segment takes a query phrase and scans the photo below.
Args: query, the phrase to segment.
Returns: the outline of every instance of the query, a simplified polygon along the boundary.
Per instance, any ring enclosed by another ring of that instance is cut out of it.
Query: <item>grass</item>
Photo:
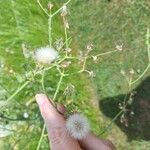
[[[92,130],[98,135],[108,138],[113,141],[118,149],[134,149],[138,150],[148,149],[149,145],[148,141],[140,137],[136,136],[130,140],[127,133],[128,129],[124,130],[124,126],[120,125],[117,121],[113,122],[108,130],[104,130],[118,111],[118,99],[122,101],[122,97],[129,91],[125,78],[121,75],[120,71],[124,69],[128,77],[130,69],[135,69],[134,80],[142,73],[149,63],[147,57],[146,33],[150,23],[149,15],[150,15],[149,9],[150,3],[148,0],[126,1],[113,0],[109,2],[106,0],[93,1],[81,0],[83,1],[75,0],[69,4],[70,11],[70,15],[68,16],[70,28],[70,35],[73,40],[71,46],[75,55],[77,54],[77,50],[85,50],[88,43],[93,43],[94,47],[93,55],[100,53],[111,51],[116,49],[116,45],[123,45],[123,51],[119,51],[101,57],[96,65],[91,59],[87,65],[89,69],[94,71],[97,76],[93,79],[89,78],[86,73],[81,75],[75,75],[64,78],[57,96],[56,100],[68,106],[68,110],[79,110],[86,114],[90,120]],[[30,60],[25,59],[22,52],[22,43],[25,43],[32,52],[37,48],[42,46],[49,45],[48,32],[47,17],[38,5],[36,1],[22,0],[24,1],[14,0],[7,0],[4,2],[0,1],[0,15],[0,60],[1,66],[0,83],[0,99],[5,100],[10,95],[24,82],[25,78],[24,72],[34,68],[34,63]],[[1,111],[1,118],[3,126],[10,125],[15,131],[13,135],[2,138],[0,142],[0,147],[3,149],[36,149],[42,130],[42,121],[36,104],[34,101],[34,95],[42,91],[40,75],[13,99],[10,104]],[[52,70],[45,73],[45,85],[48,96],[53,97],[59,80],[59,75],[56,70]],[[64,38],[64,34],[62,18],[58,14],[53,21],[52,26],[52,32],[53,44],[57,39]],[[65,88],[70,83],[75,86],[74,92],[70,95],[66,97],[62,96]],[[41,149],[49,149],[47,138],[45,135],[41,144]],[[69,71],[74,72],[82,67],[75,61]],[[67,1],[52,1],[54,4],[54,11]],[[144,78],[149,76],[149,71],[143,78],[130,88],[133,89],[137,87]],[[23,118],[23,112],[28,112],[30,117],[27,120]],[[46,9],[48,0],[43,0],[42,4]],[[8,118],[17,118],[17,120],[12,121]],[[136,121],[133,125],[138,125]],[[31,103],[27,107],[26,104]],[[4,116],[8,117],[7,119]]]
[[[150,13],[149,8],[150,4],[148,0],[126,1],[125,0],[121,1],[115,0],[110,2],[106,0],[94,1],[84,1],[80,2],[76,0],[74,1],[70,10],[71,12],[70,20],[73,31],[72,32],[80,49],[84,49],[85,45],[91,42],[94,46],[94,53],[104,52],[111,51],[116,49],[116,45],[122,45],[123,50],[119,53],[115,53],[101,57],[100,58],[99,63],[95,64],[93,62],[89,62],[89,67],[95,72],[96,76],[92,83],[96,86],[97,95],[100,105],[100,109],[103,113],[103,124],[108,125],[110,121],[116,114],[119,110],[117,105],[122,102],[121,99],[118,103],[119,95],[122,95],[124,98],[124,94],[128,93],[128,86],[124,76],[121,75],[121,70],[125,71],[127,77],[129,77],[129,70],[134,69],[135,73],[132,80],[136,80],[141,74],[147,66],[149,62],[147,56],[146,34],[149,27],[150,20],[149,17]],[[138,149],[142,150],[149,146],[149,143],[146,139],[143,143],[143,138],[135,135],[133,139],[129,139],[129,136],[126,132],[130,129],[126,127],[126,131],[122,132],[122,127],[115,122],[109,129],[105,134],[115,143],[118,149]],[[141,87],[140,83],[147,77],[150,75],[148,70],[147,73],[137,82],[131,86],[131,90],[137,87],[137,86]],[[148,89],[147,89],[141,94],[145,95]],[[149,84],[149,80],[146,80],[148,86]],[[143,123],[148,126],[147,122]],[[135,113],[139,113],[139,111],[135,111]],[[133,105],[132,107],[138,107],[134,105]],[[132,123],[136,126],[138,124]],[[144,119],[145,117],[143,113]],[[108,101],[106,100],[111,99]]]

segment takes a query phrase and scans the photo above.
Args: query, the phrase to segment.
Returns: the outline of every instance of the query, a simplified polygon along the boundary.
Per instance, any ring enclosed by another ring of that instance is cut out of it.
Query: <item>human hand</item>
[[[66,129],[65,123],[65,119],[63,114],[65,113],[65,107],[62,105],[58,105],[55,107],[52,102],[51,100],[50,102],[46,95],[42,94],[37,94],[36,96],[36,100],[39,106],[40,111],[45,123],[48,133],[49,141],[51,142],[51,146],[52,150],[79,150],[83,149],[88,150],[113,150],[115,149],[111,142],[107,140],[103,140],[98,138],[94,135],[91,133],[90,133],[83,139],[79,141],[76,140],[71,137],[68,133]]]

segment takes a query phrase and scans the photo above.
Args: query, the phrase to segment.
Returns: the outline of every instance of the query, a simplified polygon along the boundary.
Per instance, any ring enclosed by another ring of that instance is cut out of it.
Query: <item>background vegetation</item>
[[[70,27],[70,35],[72,39],[71,49],[75,55],[79,51],[86,51],[86,46],[90,43],[94,44],[92,54],[95,55],[99,53],[107,52],[119,49],[117,52],[99,57],[98,62],[94,63],[92,59],[89,60],[87,65],[89,70],[93,70],[95,74],[95,78],[89,78],[88,74],[76,75],[64,79],[61,86],[57,100],[68,106],[71,100],[73,105],[67,109],[78,109],[83,112],[89,117],[93,131],[99,136],[108,138],[113,141],[118,149],[144,150],[150,147],[149,141],[150,137],[148,130],[150,120],[149,116],[150,112],[150,94],[148,90],[150,88],[149,69],[144,76],[129,88],[126,77],[135,81],[143,72],[149,63],[147,52],[148,52],[148,30],[150,22],[150,4],[149,0],[110,0],[96,0],[92,1],[88,0],[73,0],[69,5],[69,14],[68,18]],[[0,0],[0,48],[0,96],[1,104],[0,116],[1,124],[0,135],[8,134],[6,131],[11,130],[12,134],[9,136],[1,137],[0,144],[2,149],[36,149],[41,135],[42,123],[36,103],[34,101],[34,95],[38,92],[42,91],[40,84],[40,77],[38,77],[21,92],[7,105],[2,102],[7,99],[25,80],[25,72],[33,69],[34,63],[29,59],[25,59],[22,52],[22,44],[24,44],[32,51],[39,47],[48,45],[47,18],[36,1],[24,0],[6,0],[4,1]],[[51,72],[46,72],[45,85],[48,95],[52,97],[59,79],[59,74],[54,70]],[[52,29],[53,42],[64,37],[62,18],[59,15],[53,20]],[[75,86],[75,89],[71,96],[66,97],[62,96],[64,90],[69,83]],[[138,93],[133,95],[131,104],[126,107],[116,118],[116,116],[120,111],[122,106],[124,106],[123,102],[126,94],[127,102],[134,91]],[[54,5],[53,10],[54,11],[67,1],[62,0],[52,1]],[[41,149],[49,149],[46,133],[41,144]],[[81,65],[74,61],[71,71],[76,71]],[[42,5],[47,9],[48,0],[42,0]],[[26,111],[29,115],[29,118],[24,118],[23,115]]]

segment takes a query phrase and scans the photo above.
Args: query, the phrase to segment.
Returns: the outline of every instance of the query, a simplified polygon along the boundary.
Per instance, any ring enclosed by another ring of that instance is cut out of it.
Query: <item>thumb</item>
[[[53,106],[52,102],[49,101],[48,97],[44,94],[38,94],[35,96],[37,103],[38,103],[41,114],[47,127],[51,127],[51,129],[54,125],[56,127],[61,125],[64,124],[64,120],[63,116],[59,113],[58,112],[54,105]]]
[[[71,147],[72,149],[73,150],[80,150],[80,147],[78,142],[72,139],[66,131],[65,126],[65,120],[63,116],[59,112],[61,112],[63,114],[65,110],[60,106],[57,106],[57,109],[55,107],[49,100],[47,96],[43,94],[37,94],[35,97],[37,102],[39,106],[40,111],[43,118],[48,131],[48,136],[50,141],[51,139],[51,145],[52,149],[63,150],[61,149],[70,150]],[[58,111],[56,110],[58,109]]]

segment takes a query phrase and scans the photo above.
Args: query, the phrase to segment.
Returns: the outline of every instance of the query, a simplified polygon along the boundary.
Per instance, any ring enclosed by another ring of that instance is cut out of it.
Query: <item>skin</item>
[[[115,150],[115,148],[111,142],[110,141],[97,138],[94,134],[90,133],[83,139],[79,141],[76,140],[71,137],[70,136],[67,132],[65,126],[65,119],[63,115],[65,111],[65,107],[62,105],[60,105],[54,106],[54,103],[48,99],[46,95],[42,94],[38,94],[35,96],[39,107],[40,111],[45,123],[47,129],[49,141],[51,142],[51,146],[52,150],[75,150],[82,150],[80,149],[89,150]]]

